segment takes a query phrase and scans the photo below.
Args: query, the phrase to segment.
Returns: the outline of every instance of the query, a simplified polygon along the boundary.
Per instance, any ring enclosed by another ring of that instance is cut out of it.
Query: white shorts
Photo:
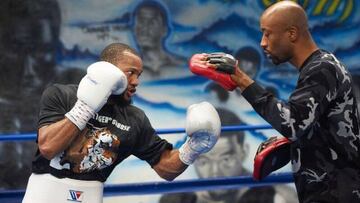
[[[91,181],[77,180],[66,178],[61,179],[53,176],[50,174],[31,174],[28,183],[25,195],[22,202],[25,203],[69,203],[73,202],[94,203],[102,203],[103,195],[103,183],[99,181]]]

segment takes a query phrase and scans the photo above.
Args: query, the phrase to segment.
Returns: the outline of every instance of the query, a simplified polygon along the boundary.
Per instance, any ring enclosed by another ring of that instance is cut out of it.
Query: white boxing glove
[[[221,124],[219,116],[216,110],[210,103],[206,102],[203,102],[189,106],[187,110],[186,123],[186,132],[188,136],[186,141],[179,149],[179,157],[182,162],[188,165],[192,164],[195,160],[200,154],[205,153],[211,150],[216,143],[220,135],[221,129]]]
[[[88,67],[87,71],[87,75],[89,75],[91,79],[92,78],[98,82],[102,82],[102,84],[104,88],[111,87],[112,92],[110,93],[115,95],[119,95],[125,91],[128,83],[126,75],[119,68],[112,64],[108,62],[103,61],[99,61],[92,64]],[[79,90],[77,93],[79,98]]]
[[[104,61],[92,63],[87,69],[87,73],[82,79],[79,84],[77,92],[77,96],[78,100],[73,107],[65,116],[75,124],[80,130],[84,129],[89,119],[95,115],[95,113],[99,111],[107,101],[108,97],[112,94],[121,94],[127,87],[127,77],[119,68],[112,64]]]

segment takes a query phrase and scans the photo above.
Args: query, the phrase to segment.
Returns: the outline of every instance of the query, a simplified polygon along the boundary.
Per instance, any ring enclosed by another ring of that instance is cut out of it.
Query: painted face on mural
[[[235,54],[235,58],[239,61],[239,67],[248,75],[252,78],[255,78],[258,72],[260,67],[260,63],[261,59],[260,60],[260,55],[257,50],[251,47],[245,47],[241,49]]]
[[[8,83],[4,84],[5,88],[13,88],[12,91],[16,90],[17,94],[40,94],[44,88],[55,75],[55,67],[56,63],[55,59],[57,42],[57,37],[56,39],[58,29],[53,29],[57,26],[51,19],[44,17],[40,18],[27,16],[17,16],[12,18],[11,24],[9,24],[6,31],[2,36],[2,40],[7,48],[7,52],[4,52],[1,63],[3,63],[2,68],[5,69],[9,69],[6,76]]]
[[[203,154],[196,160],[194,165],[196,171],[200,178],[225,177],[229,177],[243,175],[246,173],[243,169],[244,160],[246,157],[246,150],[244,145],[240,143],[236,140],[237,135],[233,135],[227,134],[228,135],[221,136],[217,143],[212,150],[207,153]],[[209,191],[209,195],[210,195],[212,199],[220,200],[222,198],[226,196],[233,191],[229,190],[216,190],[212,191]],[[243,136],[242,134],[238,136]]]
[[[32,40],[34,48],[24,53],[24,69],[22,81],[22,86],[25,92],[31,93],[32,91],[36,91],[36,89],[44,87],[54,75],[55,61],[56,45],[56,41],[53,37],[51,26],[51,22],[46,19],[40,19],[36,24],[38,31],[39,31],[37,35],[32,36]],[[25,43],[25,50],[32,46],[26,47]],[[34,24],[30,24],[31,27]]]
[[[155,7],[146,6],[139,9],[136,15],[135,20],[135,33],[136,39],[140,47],[149,48],[160,45],[161,44],[161,40],[166,34],[166,25],[165,20],[158,9]]]

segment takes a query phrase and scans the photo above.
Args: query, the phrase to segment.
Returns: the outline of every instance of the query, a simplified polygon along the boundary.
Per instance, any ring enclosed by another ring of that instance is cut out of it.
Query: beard
[[[286,54],[278,55],[280,54],[275,55],[275,54],[268,53],[267,56],[271,61],[274,65],[277,65],[290,61],[292,57],[290,54]]]
[[[277,65],[290,61],[291,57],[282,57],[282,58],[271,55],[270,58],[271,62],[275,65]]]
[[[110,95],[108,99],[108,103],[113,104],[124,106],[128,106],[128,105],[132,104],[132,99],[126,99],[124,95],[126,93],[123,93],[119,95]]]

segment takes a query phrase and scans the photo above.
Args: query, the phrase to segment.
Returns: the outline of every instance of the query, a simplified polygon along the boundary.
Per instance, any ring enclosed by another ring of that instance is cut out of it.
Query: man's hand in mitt
[[[215,81],[225,89],[230,91],[234,90],[238,85],[231,79],[230,74],[234,74],[237,66],[237,62],[235,58],[229,54],[223,53],[211,53],[209,54],[205,53],[200,54],[196,54],[191,57],[189,64],[190,69],[194,74],[202,76],[210,79]]]
[[[254,159],[254,165],[253,178],[256,180],[262,180],[267,176],[274,171],[279,169],[286,165],[290,160],[290,146],[291,142],[286,138],[282,138],[272,137],[260,144]]]
[[[232,55],[221,52],[214,52],[216,53],[211,53],[207,56],[207,60],[210,64],[214,64],[216,67],[216,71],[225,73],[230,74],[234,74],[238,63],[237,61]]]

